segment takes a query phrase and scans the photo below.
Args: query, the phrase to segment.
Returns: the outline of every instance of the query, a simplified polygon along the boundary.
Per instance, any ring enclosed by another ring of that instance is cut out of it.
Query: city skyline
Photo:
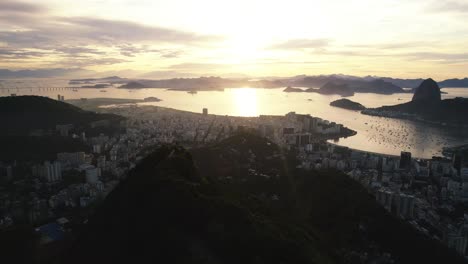
[[[75,2],[50,0],[44,1],[7,1],[0,1],[0,68],[12,70],[37,69],[47,70],[55,69],[57,75],[90,76],[108,74],[115,74],[132,77],[163,78],[214,75],[234,77],[249,76],[291,76],[301,74],[317,75],[339,73],[362,76],[369,75],[408,78],[431,78],[440,79],[465,77],[468,64],[468,54],[464,49],[468,43],[468,28],[464,22],[468,14],[468,5],[462,1],[352,1],[304,1],[294,0],[287,3],[267,1],[157,1],[85,1]]]

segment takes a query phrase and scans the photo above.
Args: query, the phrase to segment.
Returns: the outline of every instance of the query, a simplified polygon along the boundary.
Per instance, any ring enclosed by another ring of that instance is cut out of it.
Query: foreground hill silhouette
[[[468,125],[468,98],[458,98],[441,100],[441,94],[440,89],[436,82],[431,79],[424,80],[420,86],[416,88],[412,101],[402,104],[391,106],[385,106],[373,109],[369,109],[362,111],[363,114],[378,115],[392,117],[414,119],[424,121],[442,123],[446,123],[452,125]]]
[[[70,104],[45,97],[35,96],[17,96],[15,97],[0,97],[0,120],[4,125],[0,131],[0,144],[2,148],[0,152],[0,160],[5,161],[21,160],[28,161],[36,160],[39,161],[55,158],[57,152],[72,151],[84,151],[88,149],[81,141],[72,139],[71,137],[63,137],[59,136],[55,126],[73,124],[73,131],[80,135],[81,132],[85,132],[87,136],[97,135],[101,132],[109,132],[116,131],[120,121],[124,118],[111,114],[100,114],[83,110]],[[91,123],[105,120],[109,123],[106,126],[92,127]]]
[[[390,253],[397,263],[464,263],[456,255],[438,243],[427,239],[407,225],[387,214],[364,189],[345,175],[335,171],[318,171],[308,172],[296,169],[294,158],[267,140],[250,134],[240,134],[215,145],[193,150],[191,154],[179,147],[162,147],[144,159],[108,197],[90,218],[82,234],[60,258],[58,263],[277,263],[363,263],[358,256],[367,252],[369,257],[381,258],[384,252]]]
[[[83,126],[95,121],[109,119],[113,120],[121,118],[111,114],[99,114],[83,110],[70,104],[45,97],[37,96],[16,96],[14,97],[0,97],[0,119],[5,124],[9,124],[4,129],[0,130],[0,135],[10,134],[11,135],[20,135],[27,134],[33,129],[55,129],[55,125],[72,124],[78,126]]]

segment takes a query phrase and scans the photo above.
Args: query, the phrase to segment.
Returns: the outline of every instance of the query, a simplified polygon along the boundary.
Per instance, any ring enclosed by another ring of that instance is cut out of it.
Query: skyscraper
[[[462,164],[462,157],[459,153],[455,153],[453,156],[452,161],[452,166],[457,170],[457,174],[460,176]]]
[[[400,160],[400,164],[399,168],[402,169],[409,170],[411,167],[411,163],[412,157],[410,152],[406,152],[402,151],[401,153]]]

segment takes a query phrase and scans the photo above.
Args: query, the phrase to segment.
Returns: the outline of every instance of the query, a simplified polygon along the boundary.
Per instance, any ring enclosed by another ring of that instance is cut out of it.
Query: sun
[[[250,88],[238,88],[230,90],[232,99],[235,107],[236,115],[241,116],[258,116],[258,102],[257,93],[256,89]]]

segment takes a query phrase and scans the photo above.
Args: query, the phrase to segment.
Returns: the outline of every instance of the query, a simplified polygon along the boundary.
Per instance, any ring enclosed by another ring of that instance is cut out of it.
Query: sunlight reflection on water
[[[196,112],[201,112],[204,107],[208,108],[210,114],[242,116],[257,116],[262,114],[283,115],[291,111],[308,114],[339,123],[359,132],[356,136],[340,140],[338,144],[358,149],[386,154],[399,155],[401,150],[411,151],[415,157],[429,157],[440,153],[442,147],[461,144],[468,144],[468,131],[460,129],[451,129],[429,126],[421,123],[403,120],[367,116],[356,112],[329,106],[330,102],[340,98],[336,95],[323,95],[315,93],[286,93],[279,89],[232,88],[224,91],[200,91],[196,94],[179,91],[168,91],[164,89],[149,89],[131,90],[111,88],[101,89],[107,92],[102,92],[98,89],[79,89],[75,92],[70,89],[36,89],[0,89],[0,96],[6,96],[13,92],[19,95],[32,94],[57,98],[57,94],[64,95],[66,99],[107,97],[112,98],[126,98],[141,99],[152,96],[162,99],[163,101],[149,104]],[[357,94],[349,99],[359,102],[367,107],[374,107],[404,103],[411,100],[412,93],[389,95],[367,94]],[[450,88],[445,88],[443,98],[452,98],[456,96],[468,97],[468,89]]]

